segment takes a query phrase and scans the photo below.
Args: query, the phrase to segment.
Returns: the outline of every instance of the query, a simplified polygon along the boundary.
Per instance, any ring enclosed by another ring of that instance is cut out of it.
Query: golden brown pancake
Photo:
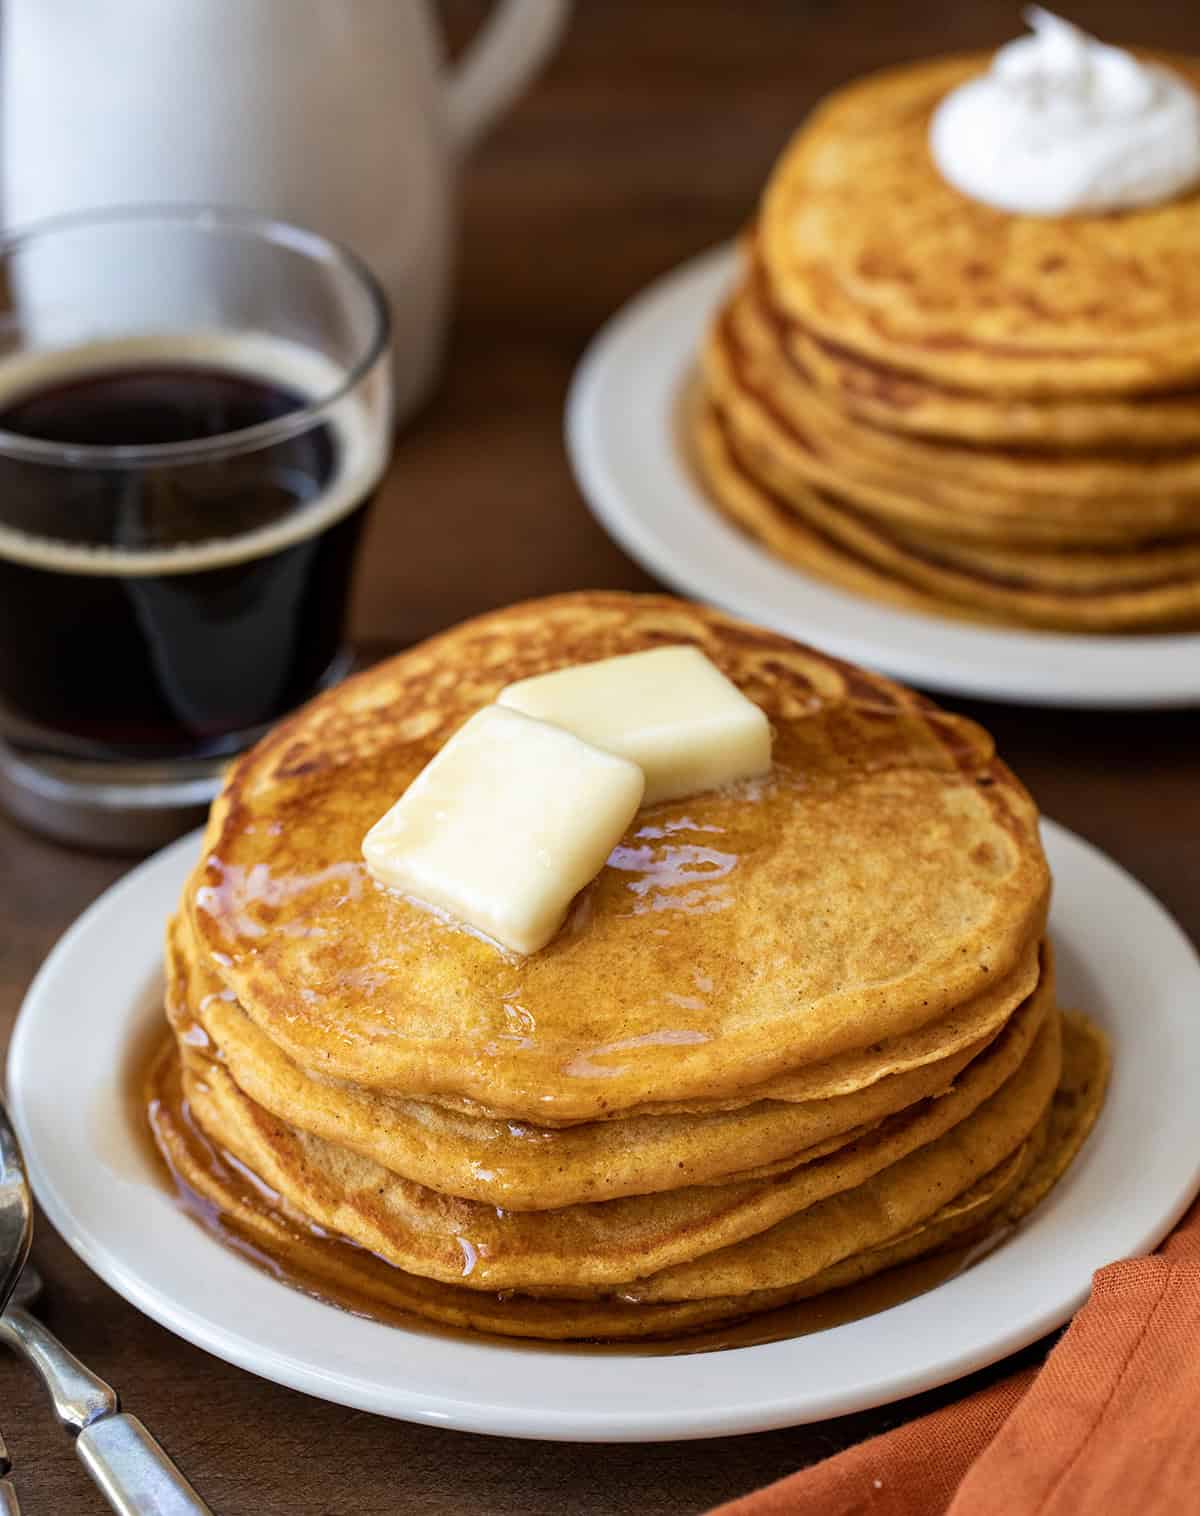
[[[1103,1046],[1086,1024],[1061,1020],[1044,930],[1049,882],[1032,802],[978,727],[883,679],[681,601],[600,594],[566,596],[482,617],[315,700],[231,769],[167,942],[167,1014],[175,1038],[150,1079],[153,1128],[185,1194],[238,1245],[264,1249],[285,1277],[353,1304],[518,1335],[623,1340],[697,1330],[831,1290],[1010,1221],[1062,1171],[1093,1119],[1106,1077]],[[361,837],[456,728],[514,678],[668,642],[697,644],[771,717],[776,751],[769,776],[643,810],[573,907],[559,939],[521,960],[376,885],[360,862]]]
[[[1066,1019],[1062,1079],[1045,1123],[1005,1161],[913,1226],[897,1226],[898,1215],[868,1203],[859,1208],[853,1231],[862,1236],[891,1227],[886,1240],[854,1253],[792,1285],[723,1298],[708,1296],[662,1304],[604,1300],[533,1299],[521,1294],[502,1296],[429,1281],[377,1265],[369,1278],[382,1303],[447,1324],[533,1337],[621,1339],[668,1336],[777,1307],[791,1300],[840,1287],[954,1240],[972,1226],[984,1232],[1019,1220],[1063,1171],[1092,1127],[1107,1082],[1108,1056],[1104,1040],[1082,1017]],[[361,1284],[354,1250],[339,1254],[307,1228],[264,1202],[262,1188],[251,1186],[211,1148],[197,1152],[194,1130],[178,1124],[178,1102],[163,1097],[179,1064],[172,1053],[151,1077],[156,1132],[177,1173],[200,1195],[215,1203],[236,1231],[300,1272],[307,1258],[320,1288],[321,1270],[330,1288],[343,1276]],[[816,1228],[817,1257],[830,1246],[826,1228]],[[926,1182],[934,1181],[929,1150],[921,1150]],[[918,1199],[908,1208],[913,1214],[922,1207]]]
[[[696,454],[712,499],[737,523],[789,563],[841,586],[908,609],[1000,624],[1042,626],[1073,632],[1144,631],[1189,627],[1200,621],[1200,570],[1178,576],[1171,568],[1149,579],[1134,573],[1132,583],[1071,581],[1068,565],[1063,566],[1063,579],[1046,587],[1037,584],[1033,567],[1021,573],[1010,551],[1002,561],[991,561],[984,550],[958,557],[938,539],[925,539],[881,525],[835,493],[777,473],[766,451],[741,449],[722,415],[710,409],[696,418]]]
[[[1200,190],[1145,209],[1064,217],[1015,215],[978,203],[943,180],[927,144],[931,116],[945,95],[988,68],[989,56],[971,55],[908,65],[859,81],[827,98],[799,129],[772,171],[754,227],[743,239],[744,278],[723,306],[703,346],[703,403],[688,420],[700,472],[715,504],[784,561],[848,591],[921,614],[1082,634],[1172,632],[1200,625],[1200,277],[1190,250],[1200,231]],[[1169,58],[1165,63],[1200,84],[1200,59]]]
[[[444,1326],[547,1340],[655,1340],[746,1317],[853,1283],[930,1251],[979,1236],[1005,1224],[1021,1200],[1024,1185],[1047,1138],[1050,1120],[995,1172],[943,1208],[928,1223],[885,1245],[850,1257],[792,1290],[721,1299],[642,1306],[607,1300],[582,1302],[509,1293],[492,1294],[427,1280],[392,1267],[359,1248],[323,1234],[279,1198],[269,1199],[261,1182],[249,1178],[239,1162],[212,1145],[189,1118],[179,1090],[181,1068],[176,1048],[167,1046],[151,1073],[146,1092],[154,1135],[177,1181],[198,1217],[219,1216],[222,1239],[299,1287],[385,1319],[417,1322],[421,1317]]]
[[[514,607],[466,624],[319,697],[236,764],[215,806],[184,905],[201,952],[255,1023],[306,1072],[412,1098],[469,1099],[495,1115],[541,1124],[601,1118],[654,1101],[718,1100],[798,1069],[928,1027],[1009,976],[1043,932],[1049,885],[1032,803],[979,728],[890,683],[726,617],[667,598],[585,593]],[[518,961],[375,884],[361,863],[361,838],[461,722],[515,678],[665,643],[695,643],[767,713],[775,730],[775,764],[769,777],[642,811],[548,949]]]
[[[1039,962],[1050,946],[1045,940],[1029,944],[1011,973],[990,982],[979,995],[913,1031],[879,1041],[861,1049],[787,1071],[763,1083],[747,1086],[730,1095],[686,1100],[648,1100],[621,1112],[607,1109],[597,1113],[596,1121],[625,1119],[632,1116],[700,1115],[740,1109],[748,1104],[763,1101],[803,1102],[850,1094],[892,1075],[913,1071],[990,1039],[1039,983]],[[438,1105],[470,1115],[494,1115],[478,1102],[445,1095],[437,1097]],[[581,1123],[540,1115],[539,1124],[545,1128],[567,1127]]]
[[[994,1030],[944,1057],[887,1076],[850,1093],[795,1102],[757,1101],[732,1111],[697,1115],[652,1116],[550,1129],[469,1116],[436,1105],[315,1081],[295,1065],[260,1031],[216,981],[190,961],[177,923],[169,939],[167,1005],[173,1023],[185,1041],[196,1024],[207,1034],[206,1055],[219,1057],[243,1092],[283,1121],[374,1161],[402,1177],[443,1192],[511,1210],[539,1210],[732,1180],[763,1178],[825,1155],[866,1133],[885,1118],[949,1090],[958,1074],[992,1042]],[[1053,1001],[1053,975],[1048,949],[1039,994]]]
[[[303,1130],[346,1147],[404,1177],[448,1193],[513,1210],[541,1210],[779,1171],[835,1149],[886,1117],[925,1098],[946,1093],[958,1073],[983,1047],[980,1043],[913,1071],[890,1076],[857,1093],[812,1102],[757,1102],[734,1111],[704,1116],[653,1116],[551,1129],[469,1116],[433,1104],[318,1083],[287,1059],[234,1002],[216,999],[198,1018],[238,1086],[266,1109]]]
[[[1114,447],[1110,438],[1102,449],[1061,451],[992,447],[908,434],[865,423],[850,415],[791,361],[778,328],[755,291],[760,287],[752,280],[735,294],[710,336],[714,390],[749,391],[795,441],[802,441],[842,477],[853,478],[856,470],[888,489],[927,480],[953,501],[989,514],[1025,512],[1038,519],[1061,519],[1068,528],[1090,513],[1106,525],[1125,525],[1133,538],[1197,526],[1200,519],[1200,448],[1193,446],[1139,451]]]
[[[834,490],[880,520],[933,538],[1041,547],[1121,546],[1134,551],[1141,542],[1169,542],[1173,536],[1195,537],[1200,521],[1200,497],[1160,481],[1157,486],[1148,466],[1141,464],[1142,484],[1111,495],[1086,482],[1099,472],[1086,457],[1063,459],[1062,486],[1075,475],[1070,490],[1028,477],[1023,486],[1003,477],[1027,464],[1025,459],[966,449],[974,472],[955,468],[955,456],[938,444],[906,439],[902,445],[915,455],[905,460],[894,439],[876,431],[874,447],[867,440],[870,429],[836,423],[820,413],[828,402],[798,403],[798,390],[789,388],[741,343],[732,320],[719,319],[704,348],[705,384],[712,403],[722,411],[744,450],[757,461],[765,481],[789,494],[793,488]],[[987,466],[994,465],[996,478],[986,478]]]
[[[697,456],[714,503],[749,535],[759,540],[784,562],[839,588],[907,611],[948,619],[1004,623],[1001,614],[988,615],[969,604],[943,599],[877,566],[868,555],[852,552],[835,538],[812,527],[782,496],[760,484],[732,453],[725,427],[711,407],[696,417],[694,439]]]
[[[744,1241],[893,1169],[924,1147],[957,1155],[945,1170],[962,1184],[943,1183],[939,1198],[913,1222],[980,1177],[1028,1137],[1048,1104],[1060,1072],[1057,1014],[1045,993],[1033,997],[996,1041],[965,1069],[948,1093],[893,1116],[856,1141],[828,1155],[767,1179],[698,1186],[546,1211],[508,1212],[411,1183],[371,1160],[273,1118],[244,1093],[220,1064],[184,1049],[184,1087],[193,1115],[213,1143],[232,1152],[279,1195],[327,1230],[344,1235],[408,1272],[480,1289],[567,1290],[586,1294],[671,1270]]]
[[[1200,445],[1200,390],[1106,397],[1033,399],[952,387],[866,359],[834,343],[823,341],[794,322],[786,322],[785,351],[801,374],[835,401],[844,413],[883,430],[970,443],[1056,452],[1118,448],[1154,450]]]
[[[370,1289],[385,1285],[389,1303],[436,1320],[522,1336],[599,1337],[665,1336],[759,1311],[845,1284],[945,1243],[968,1220],[1011,1222],[1023,1214],[1067,1166],[1092,1124],[1108,1080],[1108,1053],[1102,1037],[1081,1017],[1067,1017],[1061,1082],[1045,1125],[1035,1126],[1029,1140],[947,1202],[933,1193],[952,1172],[962,1172],[987,1144],[985,1134],[960,1135],[941,1152],[937,1143],[917,1152],[917,1164],[897,1191],[901,1204],[866,1187],[863,1194],[840,1196],[838,1219],[811,1211],[806,1238],[804,1218],[797,1216],[798,1234],[780,1227],[762,1236],[759,1261],[765,1276],[802,1272],[837,1246],[834,1237],[887,1235],[880,1243],[849,1254],[797,1283],[725,1297],[705,1295],[665,1304],[530,1298],[521,1294],[501,1296],[423,1280],[375,1265]],[[294,1265],[297,1246],[330,1250],[284,1212],[265,1207],[262,1187],[248,1187],[235,1171],[215,1160],[212,1148],[197,1155],[188,1131],[176,1121],[177,1103],[161,1097],[175,1060],[171,1058],[153,1078],[156,1129],[176,1171],[199,1193],[215,1200],[232,1223]],[[745,1271],[732,1250],[715,1261],[714,1279]],[[355,1272],[354,1251],[333,1259],[337,1267]],[[687,1286],[686,1276],[675,1287],[641,1283],[653,1293]],[[925,1210],[924,1220],[902,1225]]]
[[[951,387],[1031,398],[1139,393],[1193,387],[1200,376],[1200,276],[1194,255],[1200,221],[1200,197],[1195,192],[1153,207],[1115,214],[1044,218],[1007,214],[963,196],[940,177],[926,142],[930,116],[945,93],[989,67],[989,56],[971,54],[890,70],[852,84],[827,100],[798,132],[771,176],[759,223],[760,244],[773,298],[790,316],[820,336],[865,357]],[[1171,57],[1164,61],[1193,81],[1200,79],[1200,64]]]
[[[778,325],[763,315],[750,282],[715,321],[703,351],[706,401],[690,412],[696,463],[716,504],[785,560],[846,587],[914,609],[1078,632],[1141,631],[1186,627],[1200,621],[1200,502],[1162,469],[1195,469],[1200,456],[1183,455],[1166,465],[1073,455],[1055,457],[955,446],[890,433],[853,421],[803,376],[780,350]],[[1125,478],[1126,495],[1105,493],[1104,480]]]
[[[1060,1017],[1054,1012],[1044,1022],[1028,1058],[988,1101],[933,1142],[922,1146],[863,1183],[794,1214],[765,1233],[646,1278],[621,1293],[626,1298],[647,1302],[702,1298],[716,1294],[789,1287],[846,1256],[925,1223],[949,1197],[958,1197],[1020,1148],[1032,1136],[1051,1103],[1062,1068]]]

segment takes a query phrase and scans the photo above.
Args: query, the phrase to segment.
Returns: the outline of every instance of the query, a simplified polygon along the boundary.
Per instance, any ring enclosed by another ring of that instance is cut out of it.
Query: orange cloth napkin
[[[1095,1273],[1090,1297],[1040,1368],[1028,1368],[964,1400],[837,1455],[749,1496],[719,1507],[719,1516],[1032,1516],[1180,1516],[1200,1510],[1200,1200],[1155,1255],[1113,1264]]]

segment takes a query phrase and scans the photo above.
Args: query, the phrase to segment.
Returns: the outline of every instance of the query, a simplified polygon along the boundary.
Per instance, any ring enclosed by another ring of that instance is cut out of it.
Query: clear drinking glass
[[[355,546],[390,447],[392,416],[388,313],[380,287],[355,255],[313,233],[253,215],[197,208],[157,208],[64,217],[21,232],[0,245],[0,798],[26,822],[65,838],[102,845],[145,847],[180,829],[187,809],[208,801],[224,760],[348,667],[343,633]]]

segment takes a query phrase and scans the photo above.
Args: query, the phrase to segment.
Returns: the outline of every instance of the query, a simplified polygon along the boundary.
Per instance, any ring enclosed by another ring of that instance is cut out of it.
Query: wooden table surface
[[[1001,0],[771,0],[739,4],[581,0],[567,43],[546,75],[467,168],[457,312],[445,381],[435,401],[402,437],[361,566],[354,633],[374,652],[412,640],[467,614],[529,595],[583,586],[646,587],[651,583],[592,523],[571,480],[561,441],[562,398],[573,366],[594,328],[644,282],[736,230],[790,128],[820,93],[865,69],[939,50],[999,43],[1017,28],[1017,5]],[[960,1387],[824,1425],[696,1444],[608,1447],[518,1443],[395,1423],[321,1403],[252,1377],[173,1338],[105,1288],[42,1222],[33,1253],[48,1282],[44,1317],[85,1360],[121,1388],[224,1516],[369,1516],[373,1513],[691,1513],[763,1483],[962,1392]],[[1064,713],[949,701],[986,721],[1047,812],[1107,850],[1158,895],[1193,937],[1200,940],[1200,712],[1116,715]],[[129,866],[129,860],[70,853],[0,821],[0,1047],[6,1040],[25,988],[49,948],[75,915]],[[28,1516],[80,1516],[103,1509],[27,1370],[0,1356],[0,1416]],[[1200,50],[1200,20],[1176,0],[1075,0],[1072,17],[1110,37]],[[463,37],[484,7],[467,0],[446,7],[452,36]],[[718,1355],[697,1361],[697,1373],[720,1374]]]

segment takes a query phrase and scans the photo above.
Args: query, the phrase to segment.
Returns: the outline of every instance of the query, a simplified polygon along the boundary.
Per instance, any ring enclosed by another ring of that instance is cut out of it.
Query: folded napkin
[[[1200,1205],[1198,1201],[1156,1255],[1113,1264],[1095,1273],[1090,1297],[1040,1368],[1029,1368],[964,1399],[720,1508],[719,1516],[1028,1516],[1080,1516],[1091,1512],[1162,1516],[1200,1511]]]

